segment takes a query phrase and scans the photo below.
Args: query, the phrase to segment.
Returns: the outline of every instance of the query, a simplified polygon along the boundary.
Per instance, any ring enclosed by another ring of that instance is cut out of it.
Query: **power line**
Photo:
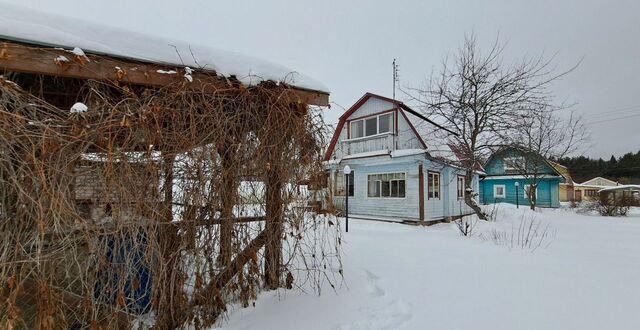
[[[594,114],[586,114],[585,117],[592,118],[594,119],[598,117],[605,117],[613,114],[620,115],[630,113],[635,113],[639,111],[640,111],[640,106],[635,106],[637,107],[632,107],[624,109],[620,109],[607,111],[602,111],[598,113]]]
[[[602,120],[587,123],[584,125],[592,125],[602,123],[624,119],[636,117],[640,116],[640,113],[636,114],[621,117]]]

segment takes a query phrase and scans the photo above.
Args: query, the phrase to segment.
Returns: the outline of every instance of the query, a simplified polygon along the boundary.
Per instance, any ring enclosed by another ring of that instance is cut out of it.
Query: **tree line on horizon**
[[[565,157],[558,159],[558,163],[568,168],[574,182],[581,183],[599,176],[624,184],[640,184],[640,149],[637,153],[630,152],[618,158],[612,155],[608,161],[601,158],[595,159],[583,156]]]

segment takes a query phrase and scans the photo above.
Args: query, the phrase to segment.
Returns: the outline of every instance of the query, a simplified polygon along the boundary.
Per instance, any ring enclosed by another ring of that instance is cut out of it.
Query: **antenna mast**
[[[395,58],[394,59],[392,64],[393,66],[393,98],[395,101],[396,97],[396,83],[399,82],[398,65]]]

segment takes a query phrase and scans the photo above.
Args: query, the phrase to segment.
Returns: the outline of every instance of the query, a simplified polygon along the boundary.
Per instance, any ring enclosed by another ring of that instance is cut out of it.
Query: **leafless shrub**
[[[172,329],[191,323],[197,330],[212,325],[230,302],[249,303],[263,288],[295,287],[303,282],[335,281],[327,271],[327,265],[340,269],[339,232],[324,219],[303,210],[292,210],[291,205],[302,205],[296,190],[302,180],[322,175],[323,125],[320,114],[303,103],[290,101],[288,87],[269,84],[246,88],[232,84],[216,90],[211,85],[195,91],[182,85],[154,88],[20,74],[0,76],[0,277],[0,328],[127,328],[132,315],[155,311],[157,329]],[[81,100],[90,109],[82,113],[69,113],[70,105]]]
[[[627,216],[629,210],[632,205],[633,207],[634,201],[632,198],[625,196],[616,198],[615,196],[608,194],[600,194],[598,200],[594,205],[596,211],[602,216]]]
[[[569,201],[569,207],[572,209],[576,209],[578,208],[580,204],[573,199]]]
[[[494,242],[497,245],[505,246],[511,249],[517,248],[520,249],[534,251],[541,247],[546,248],[550,245],[555,234],[547,224],[543,226],[541,221],[536,221],[534,214],[527,218],[524,214],[518,222],[518,226],[512,225],[512,230],[499,230],[494,228],[486,234],[480,234],[481,239]]]
[[[597,202],[589,201],[583,201],[579,203],[578,202],[576,209],[576,213],[583,214],[598,213],[598,207]]]
[[[472,235],[475,228],[477,224],[477,218],[473,216],[465,216],[455,221],[455,223],[461,235],[466,237]]]
[[[494,203],[489,206],[490,207],[487,211],[485,207],[485,211],[487,216],[487,220],[493,222],[495,222],[496,221],[499,214],[500,208],[500,204],[498,203]]]

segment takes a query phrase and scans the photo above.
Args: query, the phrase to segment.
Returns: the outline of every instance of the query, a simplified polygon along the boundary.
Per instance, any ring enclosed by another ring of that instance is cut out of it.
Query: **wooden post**
[[[154,285],[158,318],[155,323],[158,328],[171,329],[178,327],[181,323],[182,316],[179,310],[180,303],[181,287],[175,283],[181,283],[178,280],[180,275],[177,267],[179,259],[179,244],[177,226],[161,226],[158,245],[161,247],[162,259],[154,278],[157,284]],[[173,222],[173,202],[174,162],[175,158],[171,155],[163,155],[163,165],[164,183],[163,188],[164,202],[164,222]]]
[[[424,177],[423,166],[421,163],[418,168],[419,174],[419,219],[420,221],[424,221],[425,217],[425,208],[424,187]]]
[[[234,166],[232,157],[232,153],[230,145],[226,144],[218,150],[222,163],[222,179],[220,195],[221,199],[221,213],[220,236],[220,251],[218,262],[220,266],[228,267],[232,259],[233,218],[234,218],[233,210],[235,202],[237,189]]]
[[[284,205],[283,207],[282,193],[283,183],[281,177],[281,172],[278,168],[278,165],[274,166],[267,171],[266,186],[266,220],[265,229],[267,233],[267,242],[265,248],[265,286],[269,289],[277,289],[280,284],[280,276],[282,264],[282,247],[283,225],[283,215]]]

